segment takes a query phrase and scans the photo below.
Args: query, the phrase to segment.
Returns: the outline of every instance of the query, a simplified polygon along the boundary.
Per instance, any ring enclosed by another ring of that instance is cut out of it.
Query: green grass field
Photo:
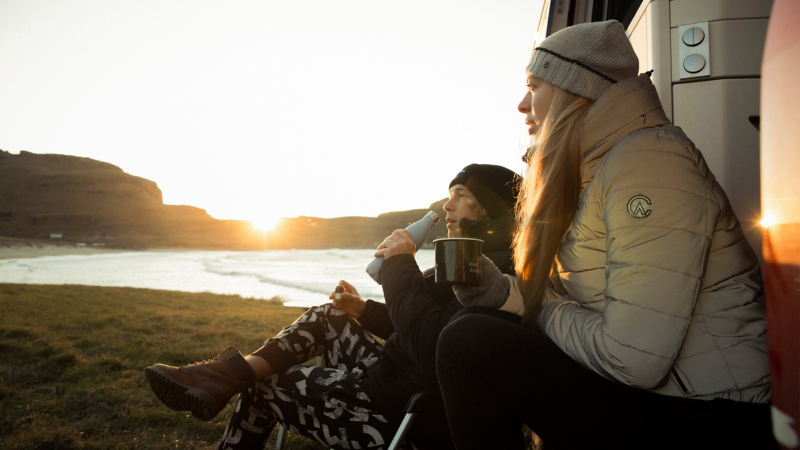
[[[154,363],[180,365],[211,358],[229,346],[236,346],[245,354],[256,350],[262,342],[298,317],[303,310],[283,307],[275,298],[271,301],[256,300],[227,295],[197,294],[143,289],[70,286],[0,284],[0,449],[216,449],[234,405],[234,400],[212,422],[204,423],[185,413],[169,410],[158,401],[146,385],[143,368]],[[289,436],[288,449],[320,449],[325,447],[301,436]],[[270,445],[274,445],[274,432]]]

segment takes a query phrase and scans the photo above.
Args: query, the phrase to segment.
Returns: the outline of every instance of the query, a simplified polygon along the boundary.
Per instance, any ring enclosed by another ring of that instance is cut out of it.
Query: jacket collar
[[[598,98],[588,111],[584,121],[581,143],[581,149],[583,153],[582,176],[582,190],[593,179],[602,158],[621,138],[635,131],[670,124],[661,105],[657,92],[650,79],[650,74],[646,73],[616,83]]]

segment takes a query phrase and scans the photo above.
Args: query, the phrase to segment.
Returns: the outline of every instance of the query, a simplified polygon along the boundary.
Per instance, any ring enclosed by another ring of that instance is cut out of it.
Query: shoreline
[[[0,285],[7,283],[34,284],[60,284],[94,286],[109,286],[167,290],[177,292],[203,292],[239,295],[243,298],[268,300],[278,296],[286,307],[308,308],[328,301],[328,294],[341,278],[362,281],[362,292],[377,302],[384,302],[381,289],[363,271],[346,267],[343,274],[330,275],[330,288],[324,293],[315,277],[316,258],[308,259],[309,254],[290,252],[285,255],[251,255],[247,252],[206,250],[188,249],[135,249],[114,247],[110,248],[83,246],[78,247],[74,243],[38,241],[15,241],[0,237]],[[372,257],[372,250],[356,250],[340,254],[321,255],[333,261],[354,261],[367,260]],[[290,263],[301,263],[307,259],[309,264],[293,269],[291,273],[310,274],[299,280],[293,280],[284,267],[286,260]],[[425,260],[433,262],[433,251],[424,249]]]
[[[138,250],[129,249],[98,247],[88,245],[80,246],[70,243],[58,243],[42,240],[4,237],[0,237],[0,260],[13,259],[20,259],[35,258],[49,256],[60,256],[81,255],[104,254],[128,252],[133,252]]]
[[[0,260],[13,259],[24,259],[51,256],[62,256],[83,255],[104,254],[132,252],[137,250],[113,249],[90,247],[67,246],[47,245],[40,246],[0,246]]]

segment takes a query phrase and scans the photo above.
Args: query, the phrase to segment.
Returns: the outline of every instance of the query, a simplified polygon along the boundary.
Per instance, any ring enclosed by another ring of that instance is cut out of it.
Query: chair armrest
[[[405,408],[406,413],[418,413],[435,409],[443,409],[444,407],[443,399],[439,389],[430,389],[418,392],[411,396]]]

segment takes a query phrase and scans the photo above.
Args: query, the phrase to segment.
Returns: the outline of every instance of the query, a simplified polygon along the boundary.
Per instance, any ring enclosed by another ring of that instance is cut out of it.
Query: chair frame
[[[398,450],[405,441],[405,439],[417,415],[421,412],[437,408],[443,408],[443,401],[439,389],[430,389],[428,390],[420,391],[411,396],[405,407],[405,415],[387,450]],[[278,432],[275,450],[283,450],[283,446],[286,440],[286,428],[281,422]]]

